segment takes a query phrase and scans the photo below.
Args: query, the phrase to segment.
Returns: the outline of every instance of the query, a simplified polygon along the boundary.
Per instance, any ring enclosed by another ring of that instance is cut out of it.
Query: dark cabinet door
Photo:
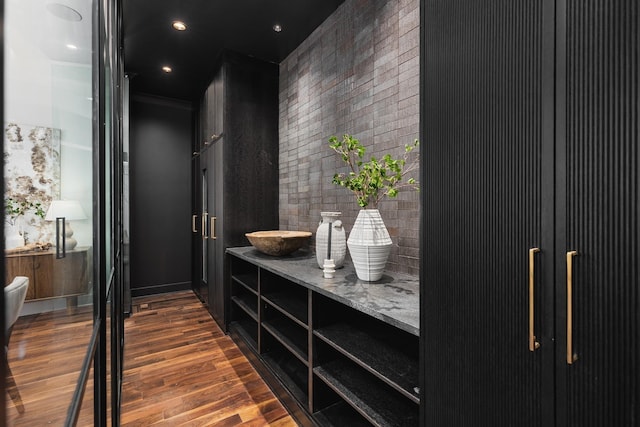
[[[638,240],[640,181],[639,169],[640,75],[640,6],[636,0],[625,0],[606,2],[592,0],[564,1],[560,3],[558,42],[558,128],[557,247],[556,266],[558,351],[557,356],[559,426],[640,426],[640,286]],[[567,252],[575,251],[572,261],[570,301],[568,291]]]
[[[638,1],[559,0],[554,2],[446,1],[428,0],[423,9],[423,200],[424,212],[422,283],[423,420],[425,425],[452,426],[637,426],[640,422],[640,311],[638,235],[639,210],[640,34]]]
[[[198,195],[197,195],[199,215],[197,220],[199,232],[196,237],[198,248],[197,253],[199,258],[197,262],[198,271],[195,281],[197,284],[197,293],[205,305],[209,305],[209,274],[208,270],[209,246],[208,242],[209,236],[208,226],[210,207],[209,192],[208,188],[211,174],[208,158],[208,151],[202,150],[199,156]]]
[[[213,317],[220,325],[224,325],[224,255],[224,232],[223,197],[224,173],[223,156],[224,142],[222,137],[210,147],[207,154],[209,165],[208,174],[209,172],[208,195],[210,216],[209,217],[208,261],[209,310]]]
[[[195,196],[200,199],[201,230],[203,234],[195,253],[199,254],[198,291],[201,295],[206,295],[209,311],[222,328],[226,329],[225,319],[226,301],[230,297],[225,290],[229,280],[225,276],[225,250],[229,247],[249,245],[244,234],[250,231],[276,229],[278,224],[278,65],[230,52],[224,52],[213,77],[201,100],[200,107],[201,118],[199,125],[203,140],[198,156],[200,164],[197,179],[201,190]]]
[[[191,220],[192,242],[192,288],[201,301],[205,302],[205,295],[202,294],[201,285],[202,257],[201,228],[202,200],[201,196],[202,174],[200,167],[199,153],[196,150],[192,159],[192,215]]]
[[[424,425],[451,426],[549,426],[553,421],[553,322],[544,312],[553,290],[545,285],[544,277],[551,275],[553,236],[549,223],[553,213],[553,196],[546,193],[553,184],[553,163],[543,161],[553,153],[553,104],[553,61],[545,59],[545,52],[553,53],[553,38],[543,24],[545,14],[553,14],[553,3],[541,1],[446,1],[426,1],[425,16],[424,84],[423,187],[425,214],[422,273],[424,358]],[[533,274],[533,312],[530,304],[529,275]],[[529,331],[540,345],[529,349]]]
[[[192,288],[203,304],[208,305],[209,299],[207,272],[207,249],[205,239],[207,234],[206,223],[206,218],[208,214],[208,204],[207,189],[209,172],[206,151],[210,127],[206,112],[207,101],[205,96],[200,105],[199,117],[197,125],[197,138],[194,144],[194,150],[192,160],[192,216],[191,220],[192,242]]]
[[[225,105],[223,85],[223,66],[217,71],[207,89],[205,95],[205,113],[208,126],[207,135],[209,135],[208,147],[204,155],[208,166],[206,188],[202,195],[208,200],[208,207],[206,251],[206,270],[210,313],[220,325],[224,325],[224,271],[223,264],[225,247],[224,242],[224,215],[222,202],[225,189],[225,182],[223,156],[224,142],[224,123],[223,119]]]

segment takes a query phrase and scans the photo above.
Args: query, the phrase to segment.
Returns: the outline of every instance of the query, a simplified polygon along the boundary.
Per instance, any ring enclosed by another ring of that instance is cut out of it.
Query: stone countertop
[[[261,253],[251,246],[243,247],[227,248],[228,253],[330,298],[419,337],[419,277],[390,272],[385,272],[380,280],[375,282],[368,282],[359,280],[351,263],[346,261],[343,268],[337,269],[333,279],[325,279],[317,263],[315,254],[309,251],[299,250],[290,255],[281,257],[273,257]]]

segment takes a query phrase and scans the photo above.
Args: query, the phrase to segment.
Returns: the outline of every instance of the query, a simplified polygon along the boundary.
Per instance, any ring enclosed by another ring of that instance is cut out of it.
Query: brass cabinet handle
[[[208,239],[209,237],[210,236],[206,235],[206,230],[208,213],[206,212],[205,211],[202,215],[202,219],[201,224],[202,227],[201,234],[204,239]]]
[[[540,347],[540,343],[536,341],[536,337],[534,331],[535,308],[534,307],[534,269],[535,253],[540,252],[540,248],[530,248],[529,251],[529,350],[532,352]]]
[[[211,239],[216,239],[215,232],[215,223],[216,217],[214,216],[211,217],[210,229]]]
[[[196,226],[196,221],[197,215],[192,215],[192,231],[193,233],[197,233]]]
[[[566,361],[570,365],[578,359],[578,355],[573,353],[572,320],[572,270],[573,272],[572,261],[573,257],[578,255],[578,251],[570,251],[566,253],[567,276],[567,326],[567,334]]]

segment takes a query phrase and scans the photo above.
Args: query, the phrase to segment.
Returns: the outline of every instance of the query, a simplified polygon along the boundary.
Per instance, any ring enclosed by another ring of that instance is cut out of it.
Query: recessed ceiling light
[[[281,25],[277,24],[276,23],[273,27],[273,30],[276,32],[281,32],[282,30],[282,29]]]
[[[68,6],[58,3],[50,3],[46,5],[47,11],[59,18],[69,21],[82,21],[82,16],[79,12],[72,8]]]
[[[77,50],[78,48],[78,47],[72,44],[66,44],[66,47],[71,50]]]
[[[172,72],[172,68],[168,66],[163,66],[162,69],[165,73],[170,73]]]
[[[187,28],[186,24],[184,22],[180,21],[175,21],[172,23],[172,27],[176,30],[181,31],[185,31]]]

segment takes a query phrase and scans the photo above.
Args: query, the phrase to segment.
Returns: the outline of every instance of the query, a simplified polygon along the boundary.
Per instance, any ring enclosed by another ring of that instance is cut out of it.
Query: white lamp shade
[[[66,221],[75,220],[82,220],[87,219],[86,215],[78,201],[54,200],[51,203],[45,217],[45,221],[55,221],[57,218],[64,217]]]

